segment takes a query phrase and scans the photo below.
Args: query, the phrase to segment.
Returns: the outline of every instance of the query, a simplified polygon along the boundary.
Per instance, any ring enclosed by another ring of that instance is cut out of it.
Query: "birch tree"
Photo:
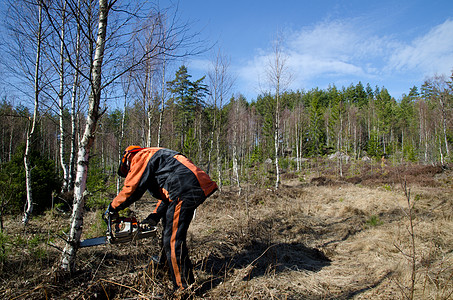
[[[84,201],[84,193],[86,186],[87,169],[89,160],[89,154],[94,141],[96,125],[101,115],[100,110],[101,88],[101,75],[107,30],[107,23],[109,11],[115,2],[109,2],[106,0],[99,0],[99,8],[98,31],[93,61],[90,72],[91,81],[90,83],[91,89],[87,119],[84,132],[78,148],[77,163],[77,167],[75,183],[73,209],[68,242],[63,251],[62,255],[61,266],[64,271],[73,271],[78,244],[82,232]]]
[[[240,137],[241,139],[240,131],[241,123],[245,121],[242,118],[244,114],[243,111],[242,102],[240,97],[236,97],[237,99],[233,97],[230,102],[229,121],[230,122],[228,131],[229,135],[229,145],[230,143],[232,153],[231,154],[233,170],[233,177],[238,189],[238,196],[240,196],[242,191],[239,174],[238,155],[239,157]]]
[[[229,65],[230,63],[228,58],[218,50],[217,54],[212,62],[211,69],[208,73],[208,77],[210,89],[210,97],[214,105],[214,109],[213,124],[210,136],[210,149],[208,153],[208,167],[211,163],[212,152],[214,147],[214,141],[215,139],[216,159],[217,183],[221,192],[222,188],[222,174],[220,146],[222,116],[221,112],[225,98],[230,91],[233,84],[234,80],[229,73]],[[208,171],[209,173],[209,166]]]
[[[68,177],[68,189],[73,191],[74,185],[74,180],[76,152],[76,134],[77,128],[76,119],[76,107],[77,99],[79,96],[79,87],[80,83],[79,76],[80,63],[81,31],[81,26],[80,22],[76,22],[76,42],[75,46],[73,80],[71,98],[71,107],[70,111],[71,121],[70,148],[69,164]],[[80,11],[81,3],[80,5],[80,0],[77,0],[76,11]]]
[[[140,21],[155,17],[150,7],[145,8],[146,3],[126,3],[126,7],[120,7],[118,0],[99,0],[97,7],[93,7],[94,1],[84,8],[76,9],[77,5],[71,3],[71,11],[75,14],[74,18],[81,23],[84,36],[89,39],[87,49],[89,49],[85,57],[81,56],[85,63],[75,70],[89,83],[88,109],[85,123],[85,127],[78,146],[77,163],[74,192],[73,209],[70,222],[70,229],[67,243],[63,250],[61,261],[61,268],[66,271],[74,271],[75,260],[82,231],[85,200],[84,196],[86,188],[87,174],[90,154],[95,138],[97,124],[106,109],[101,109],[101,93],[127,73],[136,70],[148,60],[158,57],[163,54],[189,44],[184,42],[186,30],[184,26],[172,26],[162,35],[157,36],[158,40],[148,52],[141,53],[132,59],[127,55],[134,41],[133,36],[139,36],[148,29],[141,21],[138,26],[132,26],[132,21]],[[91,30],[91,16],[96,16],[97,26],[95,30]],[[66,47],[68,54],[68,63],[76,69],[76,64]],[[111,28],[108,35],[107,24],[108,19]],[[164,39],[173,43],[162,43]],[[180,56],[189,54],[189,52],[183,52]],[[88,11],[85,15],[84,10]]]
[[[448,103],[451,96],[449,87],[446,78],[443,76],[436,76],[427,83],[431,90],[431,100],[438,107],[439,113],[440,118],[438,118],[441,133],[439,135],[439,148],[440,156],[443,157],[444,150],[446,155],[448,157],[450,156],[450,152],[448,140],[448,126],[447,126],[449,111],[449,107]],[[440,162],[443,163],[443,161]]]
[[[66,192],[69,188],[68,181],[69,183],[69,169],[68,165],[65,160],[66,152],[65,142],[66,138],[66,132],[64,126],[64,115],[65,105],[64,101],[65,89],[65,70],[64,47],[65,32],[66,22],[66,1],[64,1],[63,6],[61,12],[61,23],[60,46],[59,78],[60,76],[58,97],[59,101],[58,108],[59,106],[59,119],[60,141],[60,162],[61,168],[63,172],[63,185],[62,190]]]
[[[156,72],[158,64],[158,58],[156,54],[159,50],[159,44],[162,40],[161,36],[163,35],[162,24],[160,18],[160,14],[155,18],[148,20],[149,24],[143,24],[146,29],[139,31],[141,32],[140,36],[137,36],[134,45],[134,56],[145,56],[146,58],[140,66],[138,72],[134,75],[140,95],[140,100],[143,106],[143,109],[146,115],[145,121],[146,135],[144,142],[146,147],[150,147],[152,143],[152,136],[153,120],[157,105],[156,101],[156,92],[155,88],[156,82]]]
[[[37,41],[36,50],[35,77],[34,75],[34,105],[33,116],[31,121],[31,125],[28,132],[26,142],[25,152],[24,157],[25,173],[26,181],[26,192],[27,198],[26,203],[26,207],[22,221],[25,224],[27,224],[33,210],[32,184],[31,179],[31,168],[30,157],[31,145],[32,141],[35,131],[37,121],[38,113],[38,109],[40,93],[40,82],[39,78],[40,74],[41,47],[42,43],[42,25],[43,27],[42,1],[40,0],[38,2],[38,28],[36,34]]]
[[[123,111],[120,127],[120,132],[118,140],[118,150],[117,165],[119,165],[121,161],[122,157],[122,152],[124,147],[123,143],[125,130],[125,124],[127,112],[127,101],[128,99],[131,82],[131,77],[129,73],[128,76],[123,77],[124,80],[123,80],[122,84],[124,92]],[[118,194],[120,191],[120,185],[121,177],[118,176],[117,179],[116,183],[117,187],[116,188]]]
[[[272,54],[269,58],[267,69],[267,78],[271,86],[274,90],[275,96],[275,109],[274,132],[274,161],[276,172],[275,188],[278,189],[280,182],[279,156],[280,130],[280,97],[282,92],[290,82],[290,75],[287,68],[287,57],[283,51],[283,45],[282,36],[281,34],[273,41]]]
[[[159,117],[158,129],[157,140],[157,147],[161,147],[161,137],[163,122],[164,111],[164,107],[166,96],[166,89],[165,85],[166,83],[165,79],[166,63],[167,63],[165,54],[164,52],[162,59],[162,64],[161,71],[162,69],[161,80],[161,99]]]
[[[7,53],[13,63],[6,65],[11,76],[17,80],[16,84],[19,91],[28,99],[33,99],[33,113],[29,120],[28,128],[26,130],[24,161],[26,188],[26,203],[24,209],[23,223],[27,224],[32,213],[33,209],[33,190],[31,181],[33,168],[33,163],[30,158],[30,153],[33,146],[36,132],[43,85],[41,75],[46,72],[42,59],[43,45],[47,35],[46,24],[43,14],[43,4],[42,0],[32,1],[33,2],[21,1],[14,1],[9,2],[9,11],[6,19],[8,31],[11,37],[11,42],[7,46]]]

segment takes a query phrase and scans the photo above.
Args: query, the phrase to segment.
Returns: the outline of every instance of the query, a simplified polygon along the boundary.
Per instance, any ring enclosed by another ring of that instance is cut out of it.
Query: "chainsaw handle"
[[[107,233],[110,238],[112,238],[112,229],[111,224],[112,224],[111,220],[112,222],[111,218],[112,218],[110,214],[108,214],[108,216],[107,220],[103,219],[106,221],[107,225]]]

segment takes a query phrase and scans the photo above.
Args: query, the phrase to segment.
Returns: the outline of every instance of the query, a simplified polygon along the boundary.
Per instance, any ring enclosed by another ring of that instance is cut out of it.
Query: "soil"
[[[453,182],[451,166],[434,166],[406,165],[397,167],[365,164],[359,165],[345,165],[341,178],[335,166],[320,165],[307,167],[304,172],[283,174],[279,189],[242,183],[240,192],[237,187],[223,187],[198,208],[188,234],[188,244],[195,271],[196,282],[189,293],[195,299],[453,299]],[[2,259],[0,297],[4,299],[163,299],[178,298],[172,291],[172,284],[166,274],[154,271],[150,262],[151,256],[159,254],[159,237],[120,245],[107,245],[78,249],[77,270],[74,274],[64,274],[59,271],[59,251],[54,247],[63,247],[64,243],[58,236],[68,228],[69,213],[54,211],[32,219],[26,229],[21,226],[19,217],[6,219],[4,227],[6,256]],[[87,212],[85,217],[84,237],[93,236],[98,230],[98,212]],[[152,210],[153,200],[146,198],[136,203],[130,210],[141,220]]]

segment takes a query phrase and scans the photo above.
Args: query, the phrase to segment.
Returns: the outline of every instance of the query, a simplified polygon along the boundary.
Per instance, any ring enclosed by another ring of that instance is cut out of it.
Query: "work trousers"
[[[194,282],[193,266],[190,260],[187,245],[187,233],[190,223],[193,218],[194,212],[199,203],[190,200],[176,199],[178,200],[167,202],[160,202],[156,208],[157,212],[165,212],[162,217],[163,232],[162,236],[163,252],[160,260],[162,264],[165,257],[172,278],[175,289],[185,289]]]

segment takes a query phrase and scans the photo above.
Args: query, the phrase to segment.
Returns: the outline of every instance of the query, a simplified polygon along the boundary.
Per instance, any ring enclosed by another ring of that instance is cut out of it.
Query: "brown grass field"
[[[338,177],[336,166],[319,164],[307,166],[306,171],[300,174],[284,173],[281,187],[277,190],[243,183],[240,196],[237,188],[225,187],[207,200],[197,211],[189,231],[188,242],[192,261],[195,267],[196,282],[191,296],[195,299],[453,299],[453,180],[451,167],[408,165],[398,167],[374,165],[344,165],[343,178]],[[1,266],[0,299],[171,299],[171,282],[166,276],[155,274],[148,263],[150,256],[159,253],[159,239],[146,239],[129,244],[100,246],[80,249],[78,253],[77,272],[70,277],[61,276],[56,270],[59,260],[59,251],[45,243],[51,239],[55,245],[63,246],[62,242],[54,238],[55,233],[68,228],[69,215],[50,211],[44,216],[34,218],[25,230],[19,223],[19,217],[6,220],[4,233],[15,239],[6,244],[9,250]],[[85,219],[84,236],[95,236],[98,231],[99,212],[87,212]],[[131,209],[141,220],[152,210],[150,199],[142,199]]]

